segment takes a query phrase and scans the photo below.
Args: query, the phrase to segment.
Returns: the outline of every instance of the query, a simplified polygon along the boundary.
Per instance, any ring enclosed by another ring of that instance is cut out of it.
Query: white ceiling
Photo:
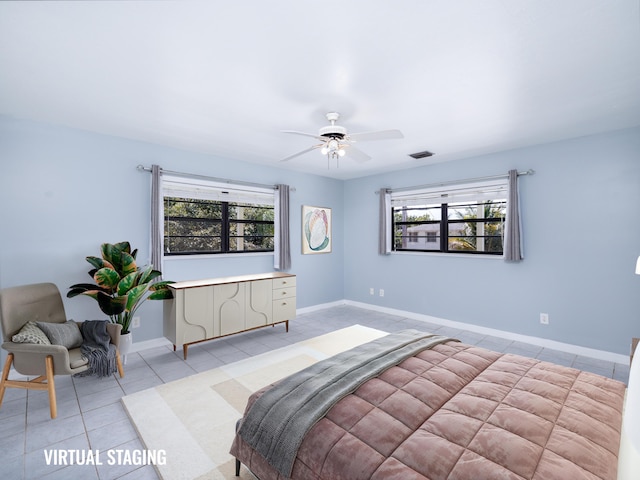
[[[640,17],[638,0],[327,0],[315,2],[299,0],[208,1],[26,2],[0,2],[0,114],[48,122],[240,160],[344,179],[640,125]],[[342,113],[339,123],[352,132],[400,128],[406,138],[357,144],[373,159],[359,164],[346,157],[328,171],[326,159],[317,150],[282,164],[279,160],[314,144],[313,139],[280,132],[288,129],[314,133],[327,122],[324,116],[329,110]],[[425,149],[436,153],[430,158],[416,161],[407,155]]]

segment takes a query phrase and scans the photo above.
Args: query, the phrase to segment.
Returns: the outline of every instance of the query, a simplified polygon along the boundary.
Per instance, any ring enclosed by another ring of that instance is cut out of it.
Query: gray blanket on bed
[[[356,390],[362,383],[421,351],[452,339],[448,337],[438,336],[415,330],[404,330],[367,343],[317,363],[282,380],[258,398],[242,421],[239,431],[241,438],[259,453],[276,469],[286,477],[290,477],[297,451],[307,431],[340,399]]]

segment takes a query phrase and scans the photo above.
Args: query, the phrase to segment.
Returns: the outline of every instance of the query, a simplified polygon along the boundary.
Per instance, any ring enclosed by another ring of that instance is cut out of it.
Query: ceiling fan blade
[[[347,155],[354,160],[359,163],[365,162],[371,159],[371,157],[354,146],[345,144],[344,147]]]
[[[280,162],[283,162],[288,161],[294,158],[309,152],[316,149],[320,148],[324,145],[322,144],[318,144],[320,145],[315,145],[311,147],[296,153],[285,158],[280,160]]]
[[[356,141],[366,141],[377,140],[394,139],[398,139],[405,138],[401,131],[397,130],[384,130],[382,131],[376,131],[356,133],[348,135],[349,140]]]
[[[287,133],[292,134],[301,135],[314,138],[321,141],[325,141],[327,139],[316,134],[307,133],[303,132],[287,130],[283,130],[282,133]]]

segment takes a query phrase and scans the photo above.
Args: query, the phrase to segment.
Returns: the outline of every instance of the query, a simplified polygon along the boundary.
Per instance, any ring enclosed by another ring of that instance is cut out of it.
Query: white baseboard
[[[355,301],[345,300],[344,304],[381,312],[421,321],[423,321],[454,328],[466,330],[486,335],[490,335],[510,340],[523,342],[574,354],[618,363],[629,364],[629,356],[601,350],[594,349],[532,336],[524,335],[456,321],[449,320],[422,314],[374,305]]]
[[[573,354],[623,364],[629,364],[629,356],[601,350],[594,349],[532,336],[524,335],[462,322],[454,321],[428,315],[349,300],[341,300],[302,308],[296,310],[297,315],[311,313],[338,306],[348,305],[398,316],[415,320],[423,321],[453,328],[466,330],[486,335],[490,335],[514,341],[518,341]],[[147,349],[162,346],[173,346],[166,338],[162,337],[145,341],[132,343],[131,353]]]
[[[346,304],[346,300],[338,300],[340,301],[331,302],[323,304],[320,304],[308,307],[301,308],[296,310],[296,314],[299,315],[318,311],[337,306],[342,306]]]
[[[157,338],[139,342],[133,342],[131,346],[130,353],[133,353],[149,349],[163,346],[167,346],[172,347],[172,343],[167,339],[163,337]]]

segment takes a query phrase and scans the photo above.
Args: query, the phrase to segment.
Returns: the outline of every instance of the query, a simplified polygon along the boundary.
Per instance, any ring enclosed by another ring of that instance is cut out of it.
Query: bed
[[[428,480],[447,479],[616,480],[624,400],[626,387],[623,383],[594,374],[516,355],[499,353],[415,330],[409,330],[386,336],[323,361],[253,394],[249,399],[231,448],[231,454],[261,480],[308,479],[341,480],[375,479]]]

